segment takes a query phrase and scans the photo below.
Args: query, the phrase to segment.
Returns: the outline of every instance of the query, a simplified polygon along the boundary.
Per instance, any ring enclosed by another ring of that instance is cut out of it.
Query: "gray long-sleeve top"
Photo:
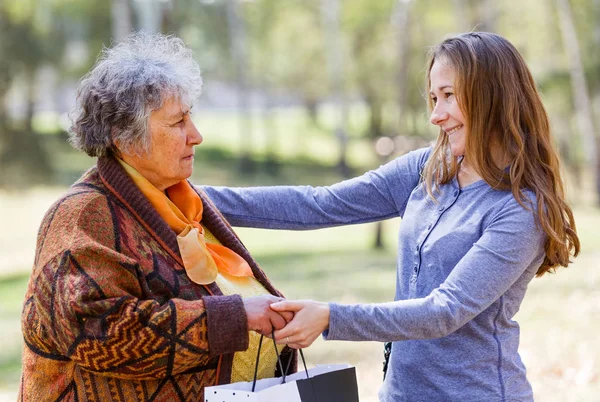
[[[232,225],[278,229],[310,229],[369,222],[400,216],[402,220],[398,239],[397,284],[395,301],[386,303],[346,305],[331,303],[329,329],[323,334],[327,340],[394,341],[388,373],[379,394],[383,402],[414,401],[531,401],[533,397],[518,351],[520,326],[512,319],[518,310],[530,281],[543,261],[545,236],[536,219],[535,196],[530,190],[524,193],[531,202],[529,209],[523,208],[509,191],[497,191],[482,180],[461,188],[456,180],[440,187],[436,203],[426,193],[420,176],[431,149],[421,149],[400,157],[381,167],[362,176],[327,187],[289,186],[245,188],[203,187]]]

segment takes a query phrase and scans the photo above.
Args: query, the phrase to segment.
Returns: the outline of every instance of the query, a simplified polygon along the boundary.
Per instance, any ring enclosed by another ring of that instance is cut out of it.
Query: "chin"
[[[450,150],[453,156],[455,157],[459,157],[464,156],[465,152],[465,147],[464,142],[459,138],[455,138],[452,142],[453,138],[449,138],[449,142]]]
[[[181,180],[185,180],[190,178],[193,172],[192,168],[191,170],[190,168],[189,172],[186,172],[181,175]]]
[[[464,148],[460,148],[452,146],[451,147],[451,151],[453,156],[455,157],[459,157],[464,156]]]

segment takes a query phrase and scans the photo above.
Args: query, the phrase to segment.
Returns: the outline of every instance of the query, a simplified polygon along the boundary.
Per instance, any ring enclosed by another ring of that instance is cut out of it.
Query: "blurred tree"
[[[183,39],[194,51],[204,75],[210,76],[212,80],[232,82],[235,78],[235,65],[231,57],[230,38],[230,31],[228,25],[227,3],[221,0],[178,0],[172,2],[172,6],[168,10],[164,19],[163,32],[174,33]]]
[[[275,108],[277,104],[276,94],[278,90],[278,86],[282,84],[281,80],[277,73],[273,60],[277,51],[275,30],[277,26],[277,22],[284,17],[283,13],[284,9],[279,7],[279,0],[264,0],[246,10],[248,39],[251,44],[249,55],[250,72],[253,84],[264,97],[261,115],[266,137],[266,158],[265,162],[266,172],[271,175],[278,175],[280,166],[277,156],[278,133],[276,131],[274,123],[275,119]]]
[[[246,2],[239,0],[180,0],[172,3],[165,19],[166,23],[163,28],[168,32],[175,32],[187,42],[195,51],[198,56],[204,76],[210,76],[213,81],[219,80],[235,85],[237,102],[239,140],[238,149],[240,156],[237,168],[240,173],[248,174],[256,170],[251,156],[254,145],[253,137],[252,114],[251,80],[250,67],[251,48],[248,44],[250,40],[247,33],[247,15],[248,9],[258,6],[252,2]]]
[[[498,8],[498,4],[497,0],[454,0],[455,12],[457,19],[458,29],[462,32],[473,31],[471,30],[480,31],[495,32]]]
[[[54,2],[49,0],[36,2],[0,2],[0,49],[4,52],[0,56],[1,71],[0,98],[2,100],[0,116],[0,160],[5,173],[0,180],[0,185],[7,186],[46,182],[52,175],[52,166],[39,136],[34,132],[32,124],[36,99],[38,72],[43,65],[57,65],[62,58],[65,40],[59,15],[54,14]],[[25,98],[25,109],[22,121],[10,121],[6,108],[5,97],[7,92],[17,81],[21,84]]]
[[[395,35],[397,46],[397,64],[396,81],[398,109],[398,134],[405,135],[407,131],[407,126],[406,121],[408,114],[408,92],[404,89],[408,87],[411,32],[411,0],[401,0],[396,2],[392,16],[395,29]]]
[[[331,84],[331,91],[333,99],[333,104],[338,116],[337,120],[335,124],[334,133],[339,145],[339,157],[337,165],[340,174],[345,178],[349,177],[350,173],[347,161],[348,125],[349,109],[346,88],[346,57],[340,23],[341,5],[340,0],[322,0],[321,5],[322,15],[325,33],[326,53],[327,66]]]
[[[483,31],[492,32],[496,32],[496,27],[498,8],[498,4],[497,0],[484,0],[479,2],[479,15],[480,21],[478,26],[478,30]]]
[[[385,163],[392,152],[382,153],[376,152],[375,144],[382,137],[392,135],[391,123],[385,121],[384,112],[385,106],[392,101],[393,94],[398,93],[398,109],[405,111],[405,101],[406,69],[408,58],[407,46],[410,36],[410,28],[408,24],[408,1],[380,1],[375,4],[357,0],[346,2],[344,26],[346,35],[350,44],[354,70],[353,77],[359,94],[364,100],[368,109],[368,121],[366,133],[373,145],[372,152],[376,153],[381,164]],[[374,249],[384,248],[382,237],[383,223],[379,221],[375,227]],[[399,120],[401,125],[405,118],[400,115]],[[393,79],[396,74],[397,80]]]
[[[238,102],[238,127],[240,138],[240,143],[241,155],[238,164],[238,170],[240,173],[247,174],[253,173],[255,169],[251,156],[253,145],[252,104],[248,72],[248,42],[244,9],[238,0],[225,0],[227,9],[227,26],[229,30],[229,47],[235,68],[235,79]]]
[[[323,24],[321,23],[320,0],[309,0],[301,2],[288,2],[284,4],[279,0],[263,0],[256,2],[256,7],[249,8],[249,38],[252,42],[251,64],[254,83],[259,85],[263,83],[277,92],[286,92],[301,98],[311,122],[320,125],[318,110],[319,104],[330,92],[328,86],[328,72],[326,67],[326,47]]]
[[[399,59],[395,46],[395,33],[392,28],[391,22],[395,3],[404,4],[393,0],[380,1],[375,4],[359,0],[351,0],[346,2],[344,28],[346,37],[350,45],[353,69],[353,76],[359,95],[364,99],[369,111],[367,134],[370,139],[375,140],[390,131],[390,127],[385,127],[383,112],[385,104],[391,101],[395,92],[393,83],[403,85],[398,87],[398,93],[404,93],[404,83],[397,82],[394,78],[394,73],[400,70],[407,58]],[[402,38],[409,37],[409,27],[406,25],[398,29],[403,30]],[[396,14],[403,13],[408,10],[399,4],[396,9]],[[400,47],[404,46],[407,42],[401,42]],[[405,74],[401,71],[399,75]]]
[[[468,0],[453,0],[455,8],[455,12],[457,24],[460,31],[464,32],[472,29],[472,20],[470,19],[470,15],[468,7]]]
[[[133,29],[132,22],[131,8],[128,0],[112,0],[112,6],[111,10],[112,20],[112,36],[114,41],[120,41],[128,35]]]
[[[598,160],[597,142],[596,138],[590,99],[581,55],[579,42],[577,36],[574,19],[569,0],[556,0],[556,4],[565,50],[568,54],[569,68],[571,79],[576,121],[580,134],[583,138],[586,152],[586,159],[590,166],[595,186],[596,197],[596,202],[600,204],[600,174]]]

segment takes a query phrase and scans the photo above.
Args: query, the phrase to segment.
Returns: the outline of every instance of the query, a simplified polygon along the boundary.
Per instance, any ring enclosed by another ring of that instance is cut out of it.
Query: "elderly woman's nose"
[[[196,127],[194,123],[191,121],[189,122],[188,135],[188,142],[189,144],[198,145],[202,143],[203,141],[203,137]]]

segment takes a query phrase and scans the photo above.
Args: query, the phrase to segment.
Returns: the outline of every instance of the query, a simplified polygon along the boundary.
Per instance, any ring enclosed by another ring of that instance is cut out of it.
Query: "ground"
[[[598,334],[600,319],[600,238],[596,233],[600,223],[600,210],[582,207],[575,210],[584,251],[569,268],[534,280],[516,318],[521,325],[521,353],[538,402],[600,401],[600,338]],[[375,229],[372,224],[307,232],[281,232],[239,229],[241,238],[274,282],[290,298],[309,298],[347,303],[388,301],[393,299],[395,280],[395,237],[400,221],[387,221],[384,226],[386,249],[378,252],[371,249]],[[43,213],[64,189],[45,188],[16,193],[0,193],[0,326],[3,330],[3,344],[0,350],[0,401],[15,401],[20,372],[20,350],[22,342],[20,331],[20,310],[32,260],[37,229]],[[375,402],[382,377],[382,343],[326,342],[320,339],[304,352],[309,364],[347,362],[357,367],[361,402]]]

